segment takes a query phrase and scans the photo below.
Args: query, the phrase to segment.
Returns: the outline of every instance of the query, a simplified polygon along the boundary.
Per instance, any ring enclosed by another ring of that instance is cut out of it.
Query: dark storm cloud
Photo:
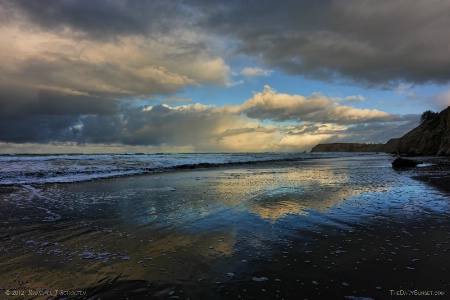
[[[193,105],[182,108],[174,109],[161,104],[148,109],[127,107],[123,107],[120,114],[111,116],[102,116],[92,115],[81,118],[83,125],[80,131],[77,142],[88,143],[119,143],[127,145],[151,145],[156,146],[165,144],[175,146],[193,145],[196,146],[209,139],[214,136],[213,132],[222,122],[226,122],[229,116],[219,112],[212,108],[208,108],[204,107],[200,109]]]
[[[38,101],[29,105],[24,111],[33,114],[65,115],[79,116],[77,115],[91,114],[110,115],[117,112],[118,100],[98,97],[79,95],[67,95],[45,91],[40,91],[38,97]]]
[[[79,123],[80,116],[85,115],[113,115],[117,113],[118,104],[117,100],[105,98],[82,95],[73,95],[44,90],[37,91],[33,90],[28,90],[24,87],[20,94],[18,86],[8,88],[3,85],[0,85],[1,94],[0,99],[0,141],[20,143],[29,142],[34,142],[43,143],[53,141],[71,141],[77,138],[75,126]]]
[[[0,140],[4,142],[23,143],[27,142],[44,143],[55,141],[64,141],[71,140],[72,133],[71,126],[77,121],[78,117],[62,115],[48,115],[42,114],[40,115],[29,115],[25,116],[21,115],[16,115],[13,117],[8,117],[2,116],[0,119]]]
[[[106,39],[126,35],[147,35],[151,33],[164,34],[170,31],[175,23],[187,19],[179,17],[183,10],[178,1],[153,1],[135,0],[131,1],[111,0],[79,0],[75,1],[67,0],[48,0],[44,1],[20,0],[18,1],[2,1],[2,4],[14,13],[10,17],[23,15],[31,20],[33,25],[51,31],[63,31],[69,29],[76,34],[80,34],[84,37],[99,39]],[[182,13],[186,16],[186,11]]]
[[[55,141],[63,142],[88,143],[102,143],[106,144],[117,143],[125,145],[194,145],[213,136],[212,131],[222,122],[226,122],[228,116],[211,108],[198,109],[194,106],[178,109],[174,109],[160,105],[147,110],[140,107],[120,106],[115,101],[101,100],[104,105],[97,107],[98,101],[90,102],[91,98],[77,99],[69,97],[58,99],[56,95],[51,95],[36,103],[32,103],[15,109],[14,113],[9,116],[3,116],[0,120],[0,140],[6,142],[24,143],[28,142],[45,143]]]
[[[413,83],[446,82],[450,79],[450,43],[447,37],[450,26],[450,2],[446,0],[389,0],[307,1],[248,1],[232,0],[224,2],[219,0],[169,1],[81,0],[77,1],[59,0],[38,1],[28,0],[9,1],[1,0],[3,18],[10,19],[25,18],[30,21],[29,26],[36,26],[47,31],[58,31],[98,40],[134,35],[163,37],[179,28],[189,28],[199,33],[208,32],[211,36],[224,37],[237,41],[237,51],[253,56],[261,57],[266,64],[292,74],[324,80],[351,80],[371,86],[387,87],[404,81]],[[187,45],[186,51],[196,52],[208,46],[203,42]]]
[[[239,42],[239,51],[251,55],[258,55],[269,65],[290,73],[323,80],[333,80],[345,78],[368,85],[386,86],[403,81],[416,83],[437,82],[447,82],[450,78],[450,41],[447,37],[450,26],[450,2],[446,0],[402,0],[390,1],[386,0],[312,1],[236,1],[197,1],[198,9],[204,12],[205,17],[203,26],[218,34],[223,34]]]
[[[3,118],[14,118],[21,119],[26,116],[35,115],[53,115],[76,116],[84,114],[113,114],[117,112],[118,100],[105,97],[79,94],[70,94],[49,90],[37,90],[31,89],[27,90],[27,87],[23,87],[17,86],[7,87],[4,85],[0,84],[0,90],[2,93],[0,96],[0,107],[1,105],[0,116]]]
[[[211,137],[211,130],[217,127],[220,122],[225,122],[228,116],[219,112],[214,108],[192,105],[184,108],[174,109],[161,105],[146,109],[121,104],[118,100],[98,96],[80,95],[70,95],[47,90],[38,91],[36,96],[33,90],[22,94],[19,101],[10,97],[17,95],[18,87],[13,87],[10,93],[3,94],[0,98],[0,104],[3,109],[0,112],[0,140],[4,142],[24,143],[28,142],[41,143],[55,142],[96,143],[110,144],[115,143],[126,145],[183,145],[196,144]]]

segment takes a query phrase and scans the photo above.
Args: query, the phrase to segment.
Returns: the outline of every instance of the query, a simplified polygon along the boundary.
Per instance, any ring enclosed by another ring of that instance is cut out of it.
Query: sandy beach
[[[430,162],[429,166],[402,171],[391,169],[392,156],[381,154],[354,157],[259,164],[177,171],[158,174],[125,177],[70,184],[26,185],[2,187],[0,195],[0,292],[2,299],[121,299],[383,299],[448,299],[450,295],[450,231],[450,205],[448,185],[437,180],[449,175]]]

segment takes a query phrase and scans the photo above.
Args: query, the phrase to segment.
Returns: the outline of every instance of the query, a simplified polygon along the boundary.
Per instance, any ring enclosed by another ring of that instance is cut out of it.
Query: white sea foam
[[[357,154],[350,153],[233,153],[203,154],[94,154],[90,155],[78,154],[56,155],[0,155],[0,185],[60,183],[67,183],[93,180],[97,179],[169,171],[175,168],[190,168],[214,166],[231,164],[265,162],[272,161],[282,161],[352,156]]]
[[[59,155],[0,155],[0,185],[60,183],[80,182],[104,178],[168,171],[177,168],[192,168],[241,163],[294,160],[298,159],[321,158],[331,157],[337,154],[295,153],[261,153],[247,154],[238,153],[236,154],[120,154],[108,154],[86,155],[75,154]]]

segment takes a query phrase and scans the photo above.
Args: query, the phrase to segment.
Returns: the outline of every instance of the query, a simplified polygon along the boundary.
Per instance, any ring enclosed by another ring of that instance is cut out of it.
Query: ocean
[[[0,185],[29,184],[64,183],[79,182],[105,178],[146,174],[158,172],[166,172],[178,169],[202,168],[241,164],[288,161],[353,155],[348,153],[217,153],[205,153],[193,154],[189,153],[173,154],[138,154],[131,153],[127,154],[88,154],[28,155],[24,154],[16,155],[0,155]]]

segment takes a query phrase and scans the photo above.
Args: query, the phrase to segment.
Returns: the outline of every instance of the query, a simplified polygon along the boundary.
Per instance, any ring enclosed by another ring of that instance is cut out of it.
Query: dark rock
[[[395,168],[403,168],[414,167],[419,164],[421,164],[424,162],[420,162],[415,160],[407,159],[399,157],[392,162],[392,167]]]

